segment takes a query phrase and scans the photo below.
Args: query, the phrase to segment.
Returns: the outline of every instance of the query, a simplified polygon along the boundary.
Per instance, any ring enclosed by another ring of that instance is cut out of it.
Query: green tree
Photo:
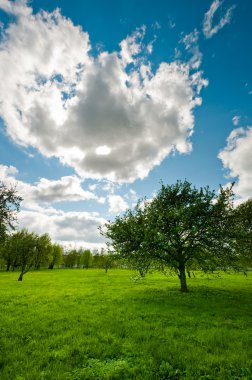
[[[18,281],[22,281],[23,279],[24,274],[26,274],[30,269],[34,267],[36,261],[37,251],[36,253],[37,239],[37,235],[33,233],[28,232],[27,230],[23,229],[23,230],[16,232],[12,237],[16,242],[16,247],[18,254],[18,258],[20,269],[21,271],[19,276]]]
[[[153,259],[151,255],[147,254],[148,249],[148,242],[151,235],[149,230],[148,209],[148,204],[146,201],[143,206],[142,202],[138,202],[138,203],[134,210],[127,210],[123,216],[117,216],[114,222],[106,224],[105,228],[100,228],[100,232],[108,238],[109,238],[113,245],[109,245],[109,250],[113,252],[116,257],[120,257],[126,265],[132,269],[139,271],[140,277],[145,277],[152,263]]]
[[[87,269],[91,266],[93,261],[93,257],[92,253],[89,249],[85,249],[87,250],[81,251],[81,257],[80,262],[83,268]]]
[[[150,202],[145,201],[143,205],[138,204],[134,211],[128,211],[122,216],[117,217],[115,221],[107,223],[103,234],[110,239],[110,243],[119,254],[131,257],[139,257],[140,262],[148,259],[165,265],[179,274],[181,292],[187,292],[186,267],[191,268],[192,263],[197,263],[198,267],[206,271],[218,268],[226,268],[232,266],[237,262],[234,247],[233,225],[232,188],[221,189],[217,196],[214,191],[210,191],[208,187],[198,189],[194,187],[187,181],[178,181],[175,185],[162,185],[155,198]]]
[[[68,253],[64,255],[64,263],[65,267],[72,268],[77,267],[75,266],[79,267],[80,263],[80,256],[77,250],[75,249],[71,249]]]
[[[2,182],[0,182],[0,240],[4,240],[9,229],[13,230],[17,215],[17,211],[19,211],[20,203],[23,199],[17,195],[16,187],[8,187]]]
[[[18,266],[19,261],[18,256],[18,246],[17,239],[15,234],[11,234],[13,235],[6,235],[5,240],[1,242],[0,251],[0,255],[2,258],[6,266],[6,271],[9,271],[12,266],[13,271],[15,267]]]
[[[51,239],[50,237],[47,233],[36,237],[36,254],[35,263],[34,265],[35,269],[40,269],[40,267],[44,265],[48,265],[49,262],[51,262],[52,246]]]
[[[51,247],[51,254],[50,258],[51,258],[48,268],[49,269],[53,269],[55,265],[59,265],[62,263],[63,259],[63,255],[64,251],[63,252],[63,247],[57,244],[53,244]]]
[[[239,255],[240,264],[244,269],[252,267],[252,197],[245,202],[239,205],[234,211],[235,215],[236,235],[237,247],[237,251]]]
[[[112,268],[114,256],[112,253],[107,252],[106,253],[104,249],[102,249],[100,254],[99,257],[99,266],[104,268],[106,274],[108,270],[108,269]]]

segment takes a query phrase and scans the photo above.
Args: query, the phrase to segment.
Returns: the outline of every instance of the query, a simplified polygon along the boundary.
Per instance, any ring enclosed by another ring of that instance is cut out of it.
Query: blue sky
[[[198,187],[209,185],[213,190],[234,180],[237,202],[242,202],[252,196],[252,124],[251,25],[252,3],[248,1],[229,0],[123,1],[66,1],[42,0],[33,2],[0,0],[0,179],[9,184],[15,184],[24,199],[19,217],[19,228],[26,227],[39,233],[49,232],[55,241],[76,246],[101,247],[103,242],[97,231],[97,226],[135,204],[139,197],[153,197],[161,182],[172,184],[178,179],[187,179]]]

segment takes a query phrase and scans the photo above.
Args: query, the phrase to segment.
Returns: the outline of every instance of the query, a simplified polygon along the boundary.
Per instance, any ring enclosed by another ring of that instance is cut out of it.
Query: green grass
[[[223,380],[252,379],[251,363],[249,359],[252,345],[250,331],[251,294],[252,272],[246,277],[242,274],[224,274],[219,278],[197,276],[188,280],[190,294],[180,294],[178,279],[174,277],[165,277],[160,274],[151,274],[144,280],[134,282],[131,277],[134,273],[124,270],[111,270],[106,274],[101,270],[82,270],[75,269],[32,272],[26,274],[22,283],[17,281],[18,273],[0,273],[0,380],[75,379],[204,379]]]

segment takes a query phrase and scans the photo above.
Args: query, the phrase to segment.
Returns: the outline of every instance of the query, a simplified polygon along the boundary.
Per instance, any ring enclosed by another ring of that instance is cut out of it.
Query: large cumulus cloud
[[[11,3],[6,0],[0,0],[0,8],[14,15],[14,19],[4,31],[0,44],[0,114],[5,124],[8,135],[18,144],[35,147],[44,155],[48,157],[57,156],[62,163],[72,166],[80,176],[97,179],[104,178],[114,181],[131,182],[138,178],[143,178],[170,153],[175,150],[182,154],[191,151],[190,137],[193,132],[194,124],[193,108],[202,103],[199,94],[202,87],[207,84],[199,71],[191,74],[189,65],[176,62],[162,62],[154,71],[146,54],[150,51],[144,43],[145,27],[141,27],[120,43],[118,52],[101,52],[95,58],[90,54],[91,47],[88,34],[61,15],[59,10],[49,13],[42,11],[34,15],[24,1]]]

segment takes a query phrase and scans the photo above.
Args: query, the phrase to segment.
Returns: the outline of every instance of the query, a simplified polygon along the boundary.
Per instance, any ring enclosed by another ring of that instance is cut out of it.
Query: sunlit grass
[[[248,360],[251,356],[251,295],[252,273],[247,278],[242,274],[223,274],[221,278],[203,277],[198,273],[196,278],[189,279],[190,294],[180,294],[178,279],[174,277],[165,277],[160,274],[151,274],[141,281],[132,281],[132,272],[124,270],[111,270],[106,274],[101,270],[82,270],[74,269],[32,272],[25,275],[23,282],[17,282],[17,273],[0,272],[0,376],[1,380],[68,379],[238,379],[251,379],[251,364]]]

